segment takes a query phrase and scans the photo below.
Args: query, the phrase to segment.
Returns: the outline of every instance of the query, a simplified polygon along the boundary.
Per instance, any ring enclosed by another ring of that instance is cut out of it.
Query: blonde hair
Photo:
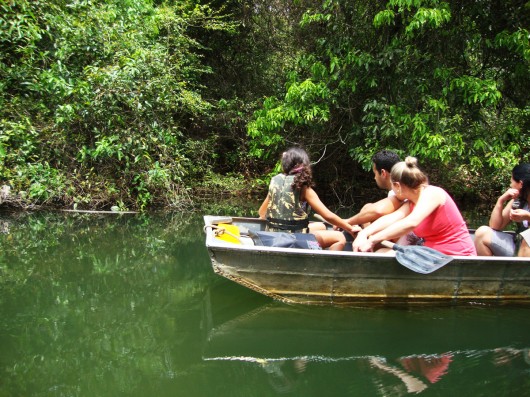
[[[416,158],[408,156],[404,161],[395,164],[392,168],[390,175],[392,182],[398,182],[412,189],[416,189],[423,184],[428,184],[428,179],[427,175],[422,172],[418,167],[418,162]]]

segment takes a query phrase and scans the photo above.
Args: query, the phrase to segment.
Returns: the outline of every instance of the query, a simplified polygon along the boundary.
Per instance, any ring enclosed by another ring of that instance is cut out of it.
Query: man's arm
[[[363,206],[363,207],[359,213],[347,219],[347,222],[352,225],[361,225],[372,222],[376,220],[382,216],[386,215],[395,211],[404,203],[396,198],[398,197],[392,196],[380,200],[374,203],[369,203]]]

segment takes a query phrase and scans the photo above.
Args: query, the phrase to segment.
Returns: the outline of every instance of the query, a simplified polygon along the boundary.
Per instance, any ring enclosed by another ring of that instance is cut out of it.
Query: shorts
[[[516,247],[515,234],[506,233],[501,231],[492,230],[491,243],[490,248],[494,256],[505,256],[503,257],[515,256],[516,252]],[[526,230],[524,233],[529,232]]]

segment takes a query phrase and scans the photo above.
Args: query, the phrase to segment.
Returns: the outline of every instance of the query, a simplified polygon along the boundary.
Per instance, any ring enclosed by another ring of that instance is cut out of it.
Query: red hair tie
[[[302,166],[299,166],[293,169],[289,172],[289,174],[293,174],[300,173],[304,168],[303,164]]]

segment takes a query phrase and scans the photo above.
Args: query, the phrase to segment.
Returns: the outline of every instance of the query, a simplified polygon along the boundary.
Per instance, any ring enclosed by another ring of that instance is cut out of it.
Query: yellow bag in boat
[[[240,234],[239,228],[236,225],[219,223],[217,229],[215,229],[215,237],[224,241],[237,244],[241,244],[241,241],[239,240]]]

